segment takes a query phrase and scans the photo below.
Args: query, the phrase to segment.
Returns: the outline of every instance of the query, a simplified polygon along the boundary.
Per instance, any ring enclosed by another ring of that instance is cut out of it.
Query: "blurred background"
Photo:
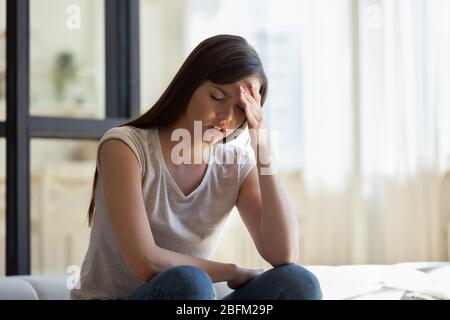
[[[299,263],[305,265],[386,264],[411,261],[449,261],[450,256],[450,0],[140,0],[141,113],[149,109],[163,92],[188,55],[201,40],[223,32],[244,36],[261,56],[269,81],[269,95],[264,110],[267,127],[279,130],[279,156],[280,170],[297,213],[301,234]],[[30,0],[30,115],[99,119],[105,118],[105,24],[103,0]],[[82,265],[89,239],[86,215],[90,199],[95,163],[97,141],[73,140],[31,139],[31,233],[32,274],[64,274],[68,265]],[[236,263],[248,267],[269,267],[259,255],[237,212],[233,210],[212,260]],[[5,140],[0,138],[0,276],[5,272]],[[5,121],[5,0],[0,0],[0,120]],[[66,29],[67,10],[72,4],[81,8],[81,29]]]

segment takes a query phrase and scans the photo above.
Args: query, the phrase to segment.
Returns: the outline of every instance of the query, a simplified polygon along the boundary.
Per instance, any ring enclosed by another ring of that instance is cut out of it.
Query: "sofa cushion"
[[[16,276],[0,277],[0,300],[70,300],[70,291],[67,286],[67,276],[63,275],[33,275],[29,275],[27,276]],[[226,281],[221,283],[215,283],[214,288],[216,295],[219,299],[233,291],[226,285]]]
[[[21,278],[16,276],[12,276],[10,277],[0,277],[0,300],[38,300],[38,296],[32,285],[28,282]]]
[[[62,276],[55,275],[49,276],[32,276],[18,276],[23,280],[29,283],[34,289],[36,293],[39,300],[70,300],[70,291],[67,286],[67,276],[62,275]]]

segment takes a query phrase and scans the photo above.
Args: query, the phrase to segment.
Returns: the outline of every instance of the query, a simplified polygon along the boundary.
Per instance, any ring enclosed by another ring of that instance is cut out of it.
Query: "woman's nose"
[[[226,106],[222,111],[219,116],[220,119],[225,122],[230,122],[233,120],[234,116],[234,110],[233,106]]]

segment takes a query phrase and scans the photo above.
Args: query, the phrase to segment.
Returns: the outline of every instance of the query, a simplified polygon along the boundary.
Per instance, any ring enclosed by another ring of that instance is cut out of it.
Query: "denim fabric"
[[[322,300],[322,294],[319,282],[315,275],[303,267],[295,264],[288,264],[270,269],[259,275],[243,286],[235,290],[222,300]]]
[[[275,267],[259,275],[244,285],[223,298],[223,300],[318,300],[322,299],[322,294],[319,282],[313,273],[298,265],[294,264],[288,264],[281,266]],[[170,268],[160,273],[148,282],[130,294],[127,299],[132,300],[215,300],[215,295],[212,280],[206,272],[199,268],[193,266],[183,265]]]

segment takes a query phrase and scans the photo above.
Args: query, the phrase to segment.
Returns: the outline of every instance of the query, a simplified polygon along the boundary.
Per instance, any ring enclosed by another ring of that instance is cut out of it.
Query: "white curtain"
[[[305,260],[312,263],[392,263],[406,261],[448,260],[448,225],[450,218],[448,204],[450,157],[450,41],[450,0],[413,0],[311,1],[305,0],[301,25],[303,32],[304,97],[303,101],[305,138],[304,195],[301,213],[304,218],[304,248]]]
[[[414,260],[447,260],[449,216],[445,212],[444,201],[450,194],[445,194],[445,172],[450,169],[450,101],[449,97],[450,81],[450,0],[415,0],[371,1],[361,1],[360,11],[361,21],[361,148],[364,197],[370,212],[371,225],[368,236],[372,247],[370,258],[375,261],[391,262]]]

